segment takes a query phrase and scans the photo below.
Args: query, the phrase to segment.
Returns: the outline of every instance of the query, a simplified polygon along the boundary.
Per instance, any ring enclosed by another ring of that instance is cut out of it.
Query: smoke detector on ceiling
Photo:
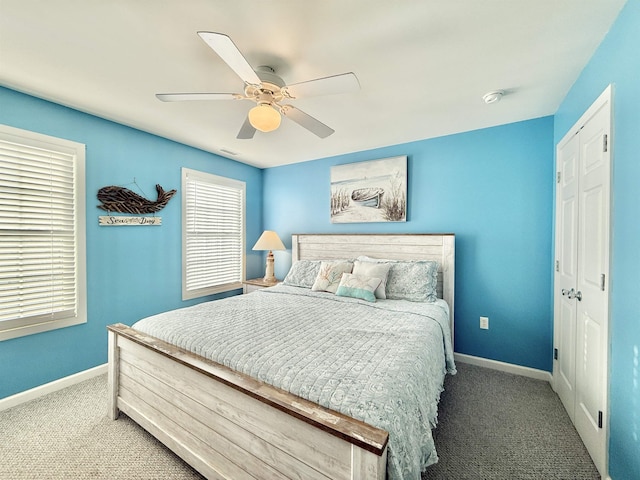
[[[483,96],[483,99],[486,104],[489,104],[494,103],[500,101],[502,97],[505,93],[504,90],[494,90],[496,91],[491,91],[487,93]]]

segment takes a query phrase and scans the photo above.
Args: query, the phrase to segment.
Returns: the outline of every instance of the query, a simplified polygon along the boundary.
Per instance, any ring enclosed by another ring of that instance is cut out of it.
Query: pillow
[[[313,285],[320,269],[321,260],[300,260],[293,263],[282,284],[293,286],[307,288],[311,288]]]
[[[355,275],[377,278],[381,279],[379,286],[375,289],[375,298],[386,299],[386,289],[387,279],[391,264],[387,262],[369,262],[358,260],[356,260],[354,264],[353,273]]]
[[[312,291],[326,291],[331,293],[335,293],[339,285],[343,273],[350,273],[353,267],[353,263],[344,261],[332,262],[322,261],[320,267],[318,274],[312,287]]]
[[[437,275],[439,266],[437,262],[433,261],[406,261],[384,260],[367,257],[358,257],[359,261],[382,262],[388,262],[391,266],[389,272],[385,291],[387,299],[399,299],[420,302],[434,302],[437,298]]]
[[[381,282],[380,278],[344,273],[335,294],[339,296],[358,298],[371,302],[375,302],[376,298],[374,292]]]

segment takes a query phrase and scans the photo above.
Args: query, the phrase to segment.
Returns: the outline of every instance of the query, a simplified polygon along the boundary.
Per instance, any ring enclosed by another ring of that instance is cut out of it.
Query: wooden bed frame
[[[388,432],[318,405],[123,325],[109,325],[109,417],[115,420],[121,411],[130,417],[207,478],[212,479],[370,479],[383,480],[386,474]],[[297,234],[292,237],[292,260],[306,259],[354,258],[360,255],[401,260],[437,260],[441,266],[438,285],[439,295],[448,302],[453,336],[454,274],[454,234],[399,234],[383,235]]]

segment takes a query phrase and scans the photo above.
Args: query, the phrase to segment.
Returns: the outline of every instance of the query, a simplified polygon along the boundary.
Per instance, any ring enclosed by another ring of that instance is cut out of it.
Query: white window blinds
[[[78,169],[78,151],[79,149],[84,163],[84,146],[63,140],[58,145],[41,140],[52,138],[29,133],[23,137],[10,134],[4,126],[0,134],[0,340],[74,324],[86,321],[86,315],[81,309],[79,279],[85,275],[79,275],[78,248],[80,238],[84,239],[84,232],[78,236],[78,170],[84,174],[84,168]],[[83,207],[81,224],[84,231],[84,212]]]
[[[245,183],[227,178],[183,168],[182,173],[183,218],[183,300],[234,289],[241,288],[244,272],[244,227]]]

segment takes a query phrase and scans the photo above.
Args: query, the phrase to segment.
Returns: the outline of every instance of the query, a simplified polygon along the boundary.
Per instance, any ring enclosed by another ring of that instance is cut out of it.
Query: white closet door
[[[611,87],[608,87],[558,145],[557,154],[556,225],[556,266],[554,292],[554,340],[557,357],[554,363],[554,386],[602,477],[607,475],[608,348],[609,330],[609,270],[611,143]]]
[[[580,298],[577,302],[577,356],[576,383],[581,387],[576,390],[575,426],[597,465],[604,465],[606,454],[606,438],[603,427],[607,401],[608,287],[609,258],[610,170],[609,139],[610,112],[607,103],[587,122],[580,133],[581,159],[579,198],[579,220],[578,279],[576,289]]]
[[[568,296],[577,283],[578,245],[578,186],[579,164],[579,135],[575,134],[558,152],[557,161],[558,180],[556,195],[556,259],[557,257],[555,280],[555,329],[556,333],[555,348],[556,359],[554,376],[556,380],[556,391],[561,399],[572,421],[574,421],[575,404],[576,356],[576,320],[577,302]]]

